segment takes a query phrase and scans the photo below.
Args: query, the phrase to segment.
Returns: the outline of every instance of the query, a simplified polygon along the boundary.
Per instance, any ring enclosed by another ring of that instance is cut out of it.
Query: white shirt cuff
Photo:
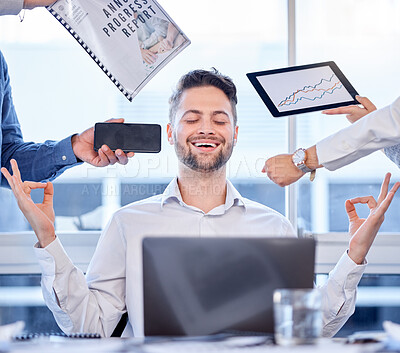
[[[330,272],[329,276],[337,283],[342,286],[346,289],[350,289],[355,288],[358,284],[364,272],[367,265],[366,259],[362,265],[356,264],[348,255],[347,250],[339,260],[336,265],[334,269]]]
[[[74,266],[65,251],[58,237],[54,241],[44,248],[38,247],[38,242],[34,247],[34,251],[37,258],[42,271],[42,276],[53,276],[58,273],[62,272],[67,267],[74,267]]]

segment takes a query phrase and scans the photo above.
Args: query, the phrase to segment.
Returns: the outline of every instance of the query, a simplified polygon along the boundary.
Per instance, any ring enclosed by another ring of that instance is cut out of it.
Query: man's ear
[[[237,126],[235,126],[234,141],[234,146],[235,146],[237,142],[238,130],[239,127]]]
[[[172,133],[173,135],[173,129],[171,123],[168,123],[167,126],[167,133],[168,141],[172,146],[174,143],[173,138]]]

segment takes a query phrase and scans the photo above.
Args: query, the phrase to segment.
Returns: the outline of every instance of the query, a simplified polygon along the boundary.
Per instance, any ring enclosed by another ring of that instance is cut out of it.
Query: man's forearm
[[[25,142],[17,139],[13,145],[11,141],[7,141],[2,145],[10,148],[4,148],[1,158],[3,166],[10,170],[10,160],[14,158],[18,162],[23,180],[38,181],[52,180],[60,175],[67,169],[73,166],[78,162],[73,152],[71,144],[71,136],[59,141],[46,141],[42,143]]]
[[[23,3],[23,8],[26,9],[32,9],[36,7],[38,7],[47,6],[52,4],[56,1],[52,0],[24,0]]]
[[[398,144],[400,140],[400,97],[390,105],[372,112],[363,118],[351,125],[317,142],[319,163],[322,163],[325,168],[332,171],[349,164],[375,151]]]

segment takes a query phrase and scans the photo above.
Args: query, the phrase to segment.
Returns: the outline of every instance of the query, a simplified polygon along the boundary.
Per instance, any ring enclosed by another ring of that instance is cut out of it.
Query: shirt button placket
[[[199,221],[199,235],[200,237],[204,236],[205,232],[205,224],[207,215],[203,214],[201,214]]]
[[[212,226],[212,216],[206,214],[205,213],[201,219],[200,226],[200,235],[203,236],[210,236],[212,233],[213,235]]]

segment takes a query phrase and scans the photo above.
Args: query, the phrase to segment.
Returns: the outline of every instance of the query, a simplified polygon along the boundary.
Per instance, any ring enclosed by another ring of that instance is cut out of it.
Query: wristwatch
[[[299,148],[294,152],[292,156],[292,160],[295,166],[301,170],[302,172],[307,173],[312,171],[312,169],[308,168],[306,164],[305,165],[306,157],[307,157],[306,150],[303,148]]]
[[[292,156],[292,160],[295,166],[305,173],[311,172],[310,176],[310,180],[313,181],[315,177],[315,169],[312,169],[308,167],[305,163],[307,156],[306,150],[303,148],[299,148],[294,152]]]

